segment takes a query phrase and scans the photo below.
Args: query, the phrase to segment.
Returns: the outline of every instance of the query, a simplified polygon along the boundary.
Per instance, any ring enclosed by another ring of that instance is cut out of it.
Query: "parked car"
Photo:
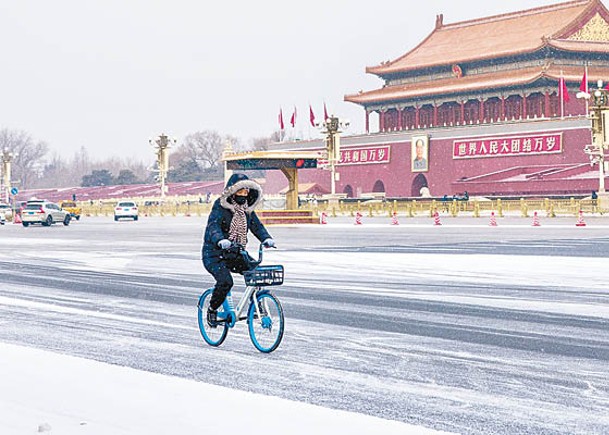
[[[54,223],[62,222],[65,226],[69,225],[71,218],[70,213],[61,209],[61,207],[57,204],[43,200],[35,200],[31,201],[28,201],[21,213],[22,225],[27,228],[30,224],[35,224],[39,223],[45,226],[49,226]]]
[[[138,218],[138,208],[136,203],[132,201],[121,201],[114,207],[114,220],[117,221],[122,218],[130,218],[137,222]]]
[[[12,219],[12,209],[10,205],[4,203],[0,203],[0,222],[5,222],[8,220]]]
[[[70,213],[72,219],[73,218],[77,220],[77,221],[80,219],[81,215],[81,207],[80,207],[73,201],[69,201],[65,200],[67,201],[61,201],[59,204],[62,209]]]

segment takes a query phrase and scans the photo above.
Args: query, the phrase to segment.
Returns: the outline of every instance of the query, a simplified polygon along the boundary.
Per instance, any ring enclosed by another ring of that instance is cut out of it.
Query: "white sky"
[[[22,1],[0,0],[0,51],[2,55],[0,106],[0,128],[21,129],[48,143],[51,149],[68,158],[83,145],[94,158],[121,156],[154,159],[147,139],[164,132],[180,139],[192,132],[209,129],[243,138],[267,136],[277,129],[278,108],[282,106],[286,127],[294,105],[298,111],[296,134],[304,138],[319,135],[308,123],[308,103],[320,119],[324,100],[329,112],[351,121],[350,134],[364,130],[364,111],[357,105],[342,102],[344,95],[381,86],[379,78],[364,74],[365,67],[398,57],[414,47],[433,30],[436,14],[443,13],[447,23],[556,3],[550,0],[512,0],[508,2],[430,0],[420,3],[401,0],[386,0],[380,3],[357,0],[315,0],[288,2],[276,0],[212,2],[189,0],[88,0]]]

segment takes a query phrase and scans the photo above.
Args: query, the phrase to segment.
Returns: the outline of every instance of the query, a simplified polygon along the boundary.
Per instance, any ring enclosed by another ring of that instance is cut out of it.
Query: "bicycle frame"
[[[238,321],[246,320],[247,316],[243,314],[246,308],[252,299],[252,297],[262,288],[258,286],[247,286],[244,293],[239,300],[235,308],[232,295],[232,290],[228,293],[225,300],[222,305],[223,311],[218,311],[218,320],[227,320],[230,314],[230,321],[227,321],[227,325],[232,328]],[[254,304],[257,315],[260,316],[260,312],[258,304]]]

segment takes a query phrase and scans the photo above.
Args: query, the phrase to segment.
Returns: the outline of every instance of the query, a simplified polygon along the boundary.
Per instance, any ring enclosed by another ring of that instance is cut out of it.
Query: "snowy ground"
[[[438,434],[438,432],[397,422],[250,393],[183,379],[146,372],[19,346],[0,344],[0,370],[3,374],[0,380],[0,430],[3,435],[15,435],[40,433],[69,435],[202,434],[242,431],[252,434],[326,434],[357,433],[414,434]]]
[[[27,228],[12,226],[0,230],[0,343],[0,422],[26,423],[30,431],[47,422],[56,433],[195,433],[190,426],[175,430],[162,424],[186,424],[202,431],[216,406],[241,428],[250,409],[309,433],[425,433],[423,427],[465,434],[609,434],[609,375],[609,294],[606,283],[609,251],[608,220],[588,220],[589,227],[577,228],[568,220],[543,221],[541,228],[532,228],[527,220],[501,220],[495,229],[469,220],[445,220],[443,227],[433,227],[427,219],[396,227],[379,220],[357,227],[345,221],[324,226],[270,228],[281,249],[267,252],[268,263],[284,263],[287,283],[275,291],[283,303],[287,320],[285,339],[276,352],[267,356],[256,353],[243,327],[232,330],[226,343],[216,350],[203,345],[196,328],[196,298],[211,282],[202,270],[198,253],[204,220],[169,218],[116,223],[102,219],[86,219],[69,227]],[[91,413],[105,405],[111,406],[109,414],[117,417],[104,422]],[[123,418],[125,431],[97,429]],[[234,396],[220,403],[204,401],[215,393]],[[60,425],[77,425],[73,432]],[[146,385],[144,398],[138,384]]]

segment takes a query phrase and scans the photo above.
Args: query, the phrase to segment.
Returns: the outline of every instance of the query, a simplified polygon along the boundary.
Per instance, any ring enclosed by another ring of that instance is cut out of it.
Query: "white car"
[[[70,213],[67,212],[61,209],[60,205],[43,200],[34,200],[32,201],[28,201],[21,213],[22,225],[27,228],[30,224],[41,224],[44,226],[49,226],[53,224],[61,222],[65,226],[69,225],[71,218]]]
[[[136,203],[132,201],[120,201],[114,209],[114,220],[117,221],[122,218],[130,218],[137,222],[138,218],[138,208]]]
[[[3,225],[7,220],[12,218],[12,209],[10,205],[2,203],[0,203],[0,224]]]

